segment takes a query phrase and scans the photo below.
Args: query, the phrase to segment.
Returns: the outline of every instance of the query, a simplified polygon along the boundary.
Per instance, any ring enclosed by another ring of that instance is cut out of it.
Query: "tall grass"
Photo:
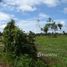
[[[35,40],[36,39],[37,48],[39,53],[40,52],[43,53],[46,56],[46,55],[49,55],[47,56],[49,58],[47,59],[48,62],[50,60],[50,64],[51,62],[54,62],[55,65],[54,65],[54,67],[67,67],[67,36],[64,36],[65,35],[57,36],[57,38],[54,38],[50,36],[36,36]],[[51,57],[50,54],[54,54]],[[57,55],[55,56],[55,55]],[[56,65],[58,65],[56,66]],[[54,55],[54,56],[53,56]],[[51,59],[51,60],[50,59]]]

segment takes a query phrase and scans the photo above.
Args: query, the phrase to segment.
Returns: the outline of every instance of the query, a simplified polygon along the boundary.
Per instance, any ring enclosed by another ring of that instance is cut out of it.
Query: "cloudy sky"
[[[67,23],[66,25],[67,19],[67,0],[0,0],[0,31],[3,31],[3,29],[6,25],[9,20],[13,18],[16,22],[16,24],[18,27],[26,32],[29,32],[30,30],[34,32],[41,32],[40,27],[42,27],[46,24],[44,23],[47,23],[47,19],[50,17],[54,19],[56,22],[61,23],[65,26],[63,27],[62,32],[63,30],[66,31],[67,33]],[[40,20],[38,23],[38,18]]]

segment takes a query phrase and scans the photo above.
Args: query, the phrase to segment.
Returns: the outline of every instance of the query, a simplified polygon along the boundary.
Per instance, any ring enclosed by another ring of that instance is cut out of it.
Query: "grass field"
[[[38,51],[39,52],[43,54],[44,59],[48,65],[47,67],[67,67],[67,36],[63,35],[61,35],[56,38],[49,36],[36,36],[35,39],[36,43],[35,41]],[[2,46],[1,48],[2,44],[0,41],[0,53],[2,49]],[[0,57],[1,58],[2,58],[1,54]]]
[[[56,38],[54,38],[50,36],[37,36],[36,39],[35,37],[38,51],[39,52],[43,53],[45,57],[43,57],[47,60],[45,61],[49,61],[49,67],[67,67],[67,36],[63,36],[61,35]],[[48,59],[46,59],[47,56]]]

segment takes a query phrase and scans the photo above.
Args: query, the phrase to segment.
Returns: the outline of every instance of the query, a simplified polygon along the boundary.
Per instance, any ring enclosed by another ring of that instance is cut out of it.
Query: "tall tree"
[[[17,28],[15,25],[15,21],[13,20],[11,20],[4,29],[3,34],[3,39],[5,46],[6,53],[7,52],[13,52],[14,50],[14,45],[15,47],[14,41],[15,31]]]
[[[44,28],[44,32],[47,34],[49,27],[47,23]]]
[[[20,56],[22,54],[27,54],[33,58],[36,58],[37,57],[37,53],[35,45],[33,41],[32,40],[32,44],[30,40],[28,42],[29,37],[22,31],[17,27],[15,25],[15,21],[13,20],[11,20],[4,29],[3,34],[3,39],[5,46],[6,53],[11,54],[16,56]]]

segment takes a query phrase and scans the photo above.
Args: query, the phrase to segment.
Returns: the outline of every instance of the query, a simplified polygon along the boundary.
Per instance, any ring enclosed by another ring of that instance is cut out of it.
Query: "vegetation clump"
[[[13,20],[11,20],[4,29],[3,34],[3,40],[5,47],[4,45],[4,50],[6,53],[7,54],[13,58],[13,59],[17,59],[15,58],[22,56],[20,55],[25,55],[25,54],[29,55],[32,59],[36,60],[37,56],[37,50],[35,46],[35,44],[32,37],[31,32],[30,35],[25,34],[24,32],[20,30],[16,25],[15,27],[15,21]],[[30,40],[30,38],[31,38],[31,39]]]

